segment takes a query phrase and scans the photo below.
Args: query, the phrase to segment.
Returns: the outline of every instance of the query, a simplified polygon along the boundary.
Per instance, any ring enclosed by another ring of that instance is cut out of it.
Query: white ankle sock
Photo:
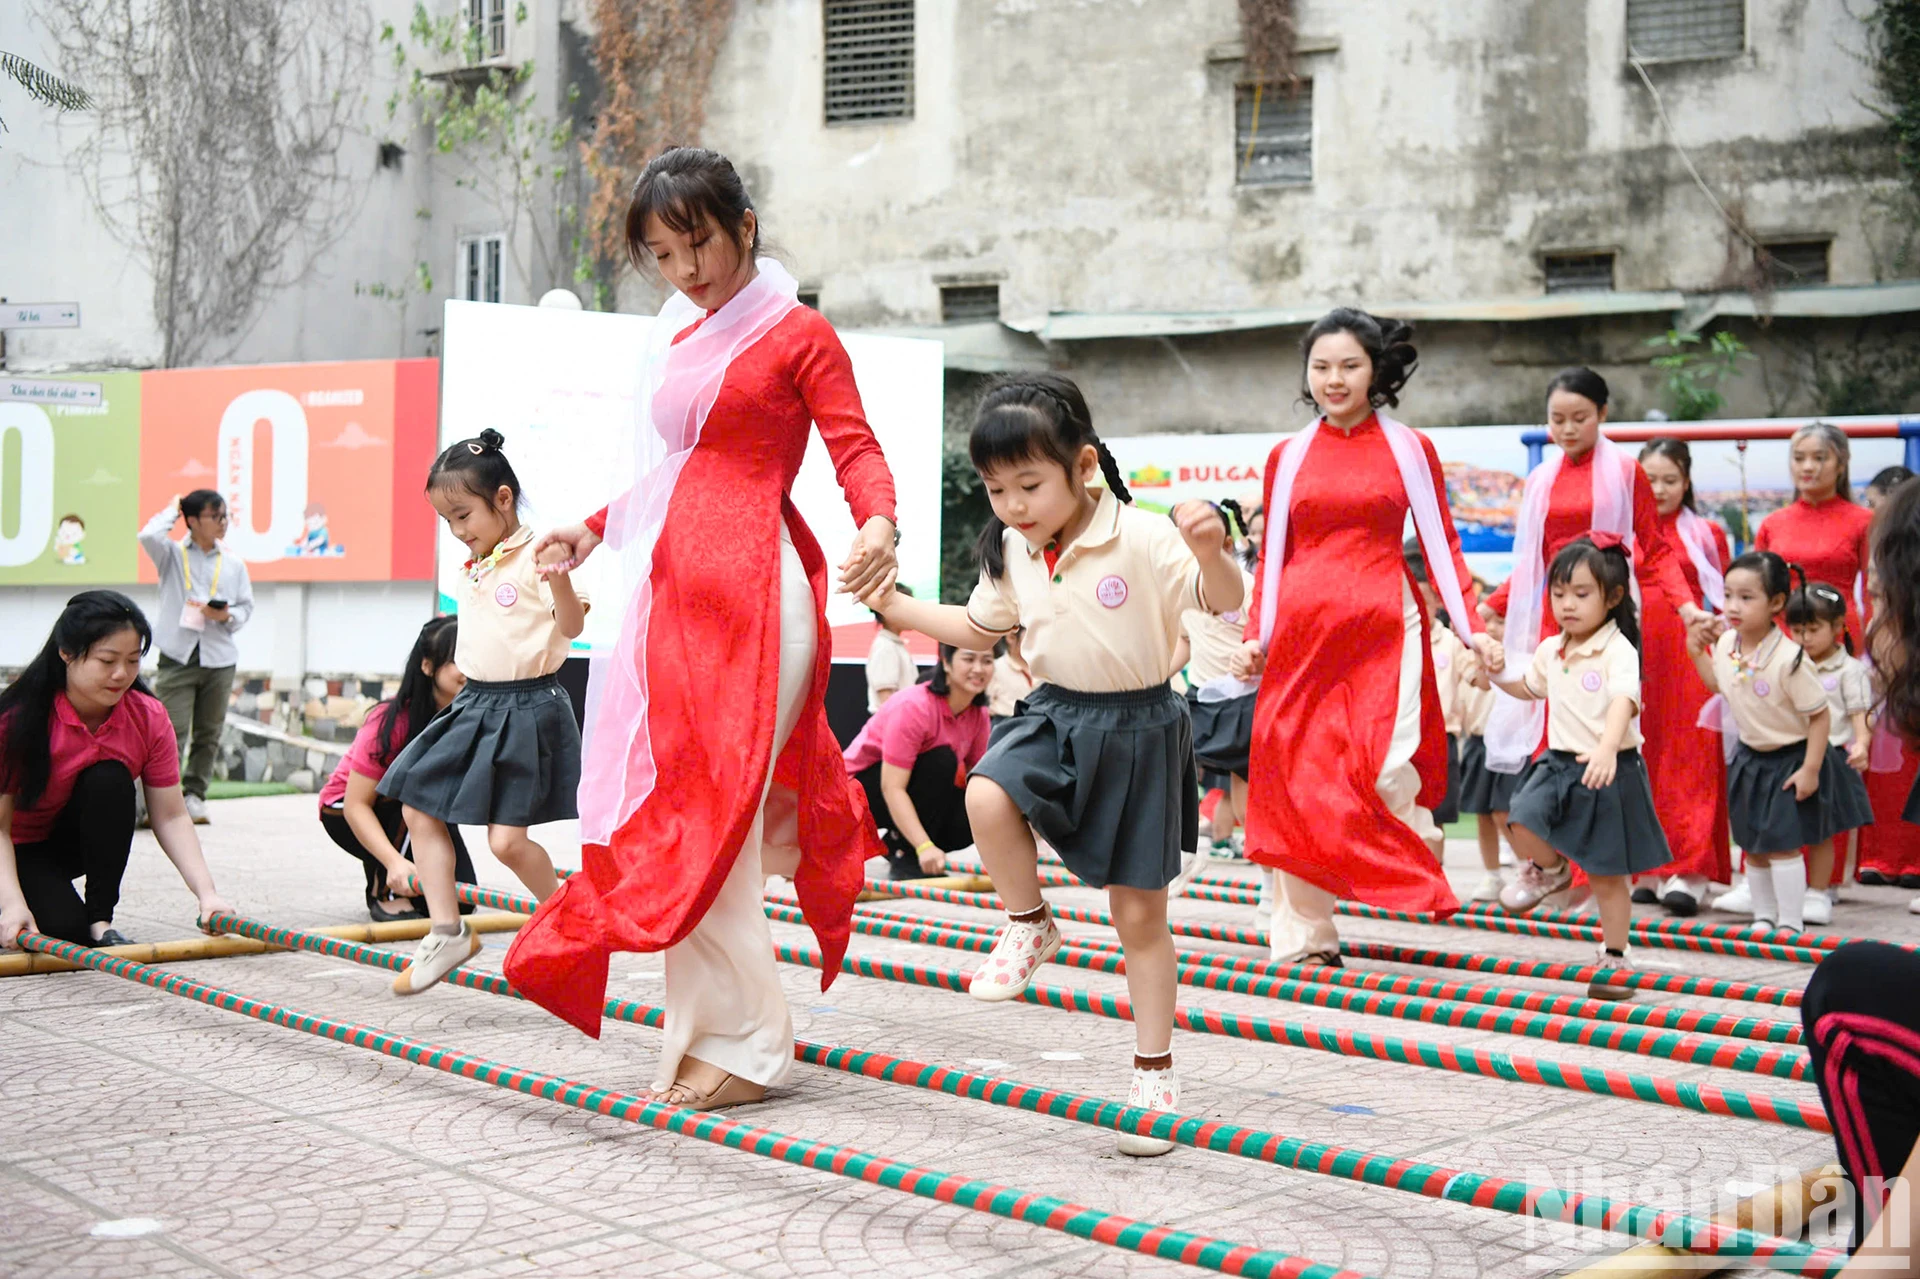
[[[1791,855],[1775,859],[1770,866],[1773,892],[1778,899],[1780,912],[1778,921],[1781,925],[1799,930],[1804,927],[1804,903],[1808,885],[1805,860],[1796,852]]]
[[[1753,918],[1757,921],[1780,923],[1780,908],[1775,891],[1775,883],[1771,871],[1771,865],[1749,858],[1747,864],[1746,877],[1751,897]]]

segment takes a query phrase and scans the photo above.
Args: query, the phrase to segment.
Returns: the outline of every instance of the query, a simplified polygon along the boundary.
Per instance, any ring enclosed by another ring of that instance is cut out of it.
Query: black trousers
[[[386,868],[362,844],[348,822],[342,809],[329,807],[321,810],[322,826],[336,844],[361,862],[366,883],[366,897],[369,908],[388,895]],[[406,860],[413,861],[410,839],[405,826],[402,804],[397,800],[380,797],[373,803],[373,811],[388,839]],[[458,826],[448,826],[456,856],[455,878],[457,882],[476,883],[475,870]],[[426,915],[424,898],[414,898],[416,914]],[[462,903],[461,914],[471,913],[472,906]]]
[[[938,747],[918,757],[907,781],[907,793],[930,840],[944,852],[971,846],[973,839],[966,810],[964,773],[955,752],[950,747]],[[876,829],[881,832],[892,879],[926,878],[911,843],[893,827],[893,821],[881,789],[880,776],[884,764],[877,762],[856,776],[865,790]]]
[[[1905,1165],[1920,1135],[1920,954],[1879,942],[1855,942],[1836,949],[1817,967],[1806,988],[1801,1010],[1810,1063],[1833,1127],[1840,1160],[1855,1191],[1854,1246],[1858,1246],[1885,1206],[1887,1189]]]
[[[46,840],[15,845],[18,880],[39,932],[81,945],[92,944],[90,923],[111,923],[129,858],[135,823],[135,780],[124,764],[109,760],[94,764],[77,775],[70,797]],[[73,880],[85,877],[85,898],[75,891]]]

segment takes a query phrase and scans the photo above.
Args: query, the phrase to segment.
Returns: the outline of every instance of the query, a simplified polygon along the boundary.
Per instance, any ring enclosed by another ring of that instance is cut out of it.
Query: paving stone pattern
[[[105,974],[86,972],[0,979],[0,1276],[354,1276],[1147,1276],[1193,1273],[1178,1264],[550,1103],[194,1003]],[[1145,1162],[1119,1156],[1106,1130],[800,1064],[771,1102],[734,1113],[752,1124],[1393,1279],[1559,1274],[1626,1246],[1625,1239],[1190,1149]],[[1303,1138],[1705,1213],[1760,1184],[1832,1159],[1829,1137],[1781,1126],[1238,1039],[1182,1033],[1175,1039],[1187,1111]],[[1133,1036],[1124,1022],[1022,1004],[985,1006],[954,993],[844,976],[823,994],[816,971],[783,969],[798,1035],[1124,1101]],[[293,952],[178,964],[177,972],[257,998],[625,1092],[648,1086],[658,1033],[619,1022],[591,1041],[529,1004],[448,986],[406,1001],[387,994],[387,975],[336,958]],[[221,802],[203,836],[221,889],[244,916],[304,927],[363,920],[360,870],[323,836],[309,796]],[[1813,1085],[1571,1045],[1183,988],[1183,1004],[1698,1081],[1818,1103]],[[149,835],[137,841],[117,926],[142,942],[191,934],[192,902]],[[1345,920],[1346,937],[1547,959],[1586,960],[1590,945],[1442,927]],[[1829,931],[1900,938],[1920,936],[1905,891],[1851,888]],[[1642,949],[1643,965],[1799,987],[1806,966]],[[961,970],[979,963],[961,952],[855,936],[852,951]],[[662,988],[658,955],[615,958],[611,993],[656,1002]],[[1794,1020],[1796,1010],[1642,993],[1639,1000]],[[1124,994],[1124,978],[1049,965],[1046,983]],[[1421,976],[1580,993],[1570,985],[1371,963]],[[1252,925],[1253,908],[1181,900],[1176,916]],[[560,865],[578,864],[577,833],[566,824],[539,831]],[[934,918],[987,919],[969,908],[901,901],[888,908]],[[1453,847],[1448,868],[1464,891],[1478,876],[1472,846]],[[481,851],[482,880],[512,889],[516,881]],[[475,964],[497,970],[508,939],[495,934]],[[1262,957],[1257,950],[1181,939],[1181,946]],[[1054,891],[1054,900],[1099,907],[1098,893]],[[775,924],[777,939],[811,945],[804,928]]]

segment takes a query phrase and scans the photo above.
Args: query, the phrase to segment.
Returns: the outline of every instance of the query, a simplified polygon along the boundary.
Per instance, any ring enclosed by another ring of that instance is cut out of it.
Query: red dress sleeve
[[[807,311],[805,340],[800,346],[793,372],[794,384],[821,433],[857,526],[863,526],[871,517],[880,516],[897,523],[895,488],[889,467],[866,418],[849,359],[836,332],[824,318]]]
[[[1433,482],[1446,537],[1468,617],[1456,622],[1454,628],[1456,634],[1461,634],[1460,628],[1463,624],[1469,628],[1462,638],[1470,638],[1472,634],[1484,632],[1485,626],[1477,611],[1477,593],[1473,583],[1473,576],[1465,561],[1450,510],[1445,485],[1444,472],[1431,439],[1423,433],[1416,433],[1422,445]]]
[[[1768,526],[1777,511],[1764,519],[1755,533],[1753,544],[1755,550],[1771,550],[1771,539]]]
[[[604,538],[609,508],[604,506],[600,511],[588,516],[584,522],[589,529],[597,536]]]
[[[1243,642],[1258,641],[1262,603],[1264,572],[1258,565],[1253,573],[1253,591],[1246,607],[1243,631]],[[1282,450],[1286,444],[1284,440],[1275,445],[1270,452],[1264,472],[1261,510],[1266,520],[1271,520],[1273,487]],[[1264,560],[1265,549],[1264,544],[1261,549]]]
[[[1644,472],[1636,465],[1632,470],[1636,573],[1642,589],[1643,599],[1649,586],[1656,586],[1676,611],[1694,604],[1694,595],[1688,585],[1674,549],[1662,531],[1657,505]]]

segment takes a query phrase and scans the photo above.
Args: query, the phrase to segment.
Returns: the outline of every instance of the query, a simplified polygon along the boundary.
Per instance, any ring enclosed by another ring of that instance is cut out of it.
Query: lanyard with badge
[[[180,561],[184,592],[183,609],[179,624],[184,629],[199,632],[203,632],[207,624],[207,617],[193,602],[191,581],[188,569],[188,541],[181,541],[180,545]],[[216,548],[213,571],[209,589],[209,601],[218,598],[218,585],[224,558],[224,551]]]

